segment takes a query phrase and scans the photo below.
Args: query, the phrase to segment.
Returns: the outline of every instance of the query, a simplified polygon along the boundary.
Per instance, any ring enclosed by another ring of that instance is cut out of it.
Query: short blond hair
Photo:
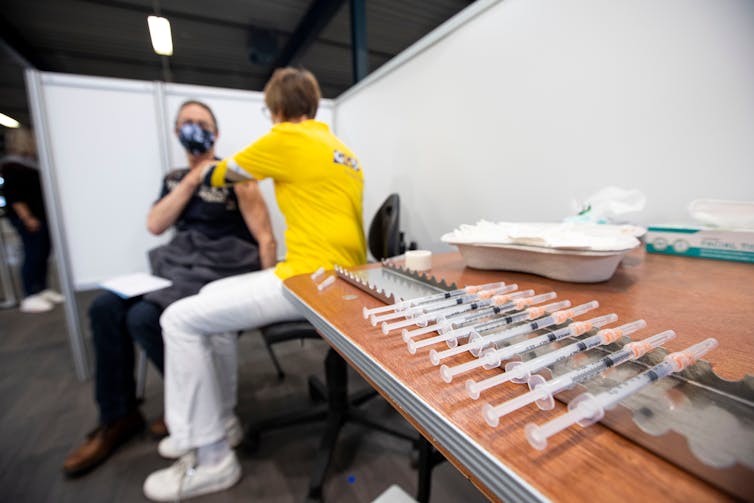
[[[276,69],[264,89],[265,104],[273,115],[279,115],[285,120],[295,119],[304,116],[312,120],[316,115],[321,95],[318,82],[312,73],[304,69],[288,67]]]
[[[5,145],[6,153],[16,155],[27,157],[36,157],[36,145],[33,133],[30,129],[23,127],[9,129],[5,135]]]

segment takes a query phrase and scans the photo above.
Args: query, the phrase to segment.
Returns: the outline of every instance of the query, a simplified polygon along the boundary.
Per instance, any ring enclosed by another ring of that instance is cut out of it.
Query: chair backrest
[[[371,222],[368,233],[368,246],[371,253],[376,260],[380,260],[401,254],[405,251],[399,226],[400,216],[400,199],[398,193],[394,193],[388,196],[376,213]]]

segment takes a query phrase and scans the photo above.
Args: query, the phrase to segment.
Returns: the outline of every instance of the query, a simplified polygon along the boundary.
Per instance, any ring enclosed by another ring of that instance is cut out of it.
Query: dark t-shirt
[[[0,173],[4,179],[3,191],[7,202],[6,209],[10,215],[16,215],[11,204],[21,202],[26,203],[34,217],[43,222],[46,222],[46,216],[44,202],[40,180],[39,170],[19,162],[11,161],[6,160],[3,164]]]
[[[234,190],[228,187],[216,188],[207,187],[202,185],[194,193],[176,222],[175,227],[178,231],[191,230],[196,230],[212,239],[216,239],[226,236],[235,236],[246,241],[258,244],[250,232],[240,212],[238,201]],[[188,168],[174,170],[164,177],[160,200],[176,187],[189,171]]]

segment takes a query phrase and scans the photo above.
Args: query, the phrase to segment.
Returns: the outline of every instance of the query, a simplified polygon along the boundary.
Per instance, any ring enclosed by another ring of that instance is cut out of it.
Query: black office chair
[[[309,393],[312,398],[325,398],[326,402],[257,422],[248,428],[246,438],[246,448],[252,452],[258,448],[261,433],[298,424],[326,420],[325,429],[312,471],[307,499],[311,501],[319,501],[322,497],[322,487],[340,429],[347,422],[355,422],[415,443],[418,439],[409,434],[391,429],[373,421],[357,407],[377,394],[375,390],[369,389],[349,396],[347,392],[347,364],[339,354],[331,348],[325,360],[326,385],[313,375],[309,377]],[[404,252],[403,234],[399,231],[400,200],[398,194],[391,194],[382,205],[371,222],[368,234],[369,250],[378,261]],[[260,329],[271,356],[281,378],[284,374],[272,350],[274,344],[294,339],[321,338],[315,328],[306,321],[274,323]]]
[[[395,256],[405,252],[405,244],[403,238],[403,234],[400,230],[399,226],[400,220],[400,199],[398,194],[393,193],[386,199],[376,213],[371,222],[368,232],[368,244],[369,250],[377,261],[386,258]]]

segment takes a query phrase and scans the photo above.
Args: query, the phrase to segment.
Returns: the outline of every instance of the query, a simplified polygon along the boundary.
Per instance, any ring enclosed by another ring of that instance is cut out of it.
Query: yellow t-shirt
[[[276,125],[264,136],[231,158],[220,161],[209,175],[213,186],[220,186],[242,180],[240,169],[258,180],[273,178],[278,205],[286,220],[285,240],[287,248],[285,260],[276,266],[276,275],[283,279],[299,274],[313,272],[321,266],[332,268],[335,264],[346,266],[366,263],[366,245],[362,222],[363,174],[358,159],[330,130],[326,124],[313,120],[307,120],[299,123],[284,122]]]

